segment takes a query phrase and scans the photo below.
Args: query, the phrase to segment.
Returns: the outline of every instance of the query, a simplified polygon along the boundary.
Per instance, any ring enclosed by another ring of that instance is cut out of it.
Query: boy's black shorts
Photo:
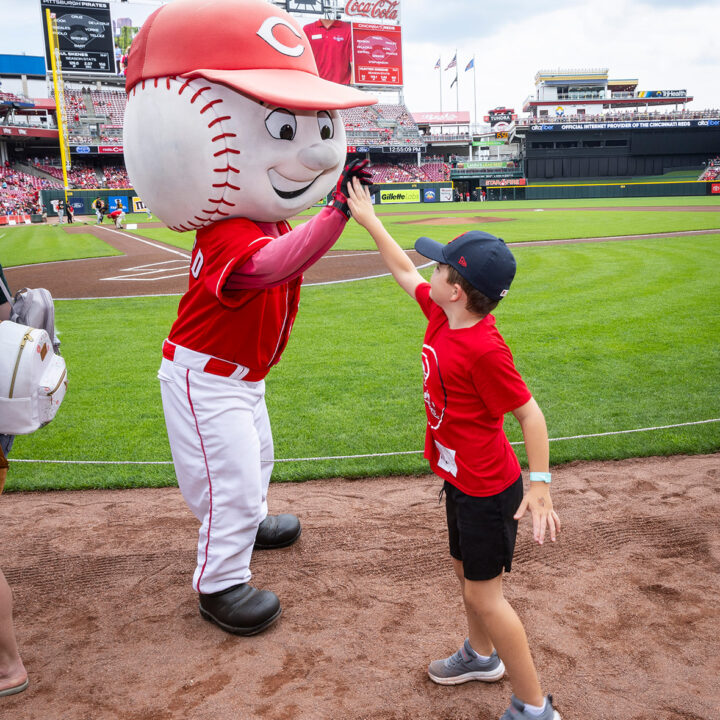
[[[493,579],[505,571],[510,572],[515,544],[518,522],[513,517],[523,498],[523,484],[521,475],[518,480],[501,493],[488,497],[469,496],[448,482],[444,483],[450,552],[453,558],[462,561],[465,578],[472,581],[483,581]]]

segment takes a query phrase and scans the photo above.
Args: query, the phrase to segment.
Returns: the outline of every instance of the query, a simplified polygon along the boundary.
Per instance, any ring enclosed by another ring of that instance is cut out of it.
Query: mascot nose
[[[326,143],[316,143],[299,151],[298,156],[301,163],[310,169],[317,171],[323,171],[332,168],[337,164],[339,159],[336,151],[334,147]]]

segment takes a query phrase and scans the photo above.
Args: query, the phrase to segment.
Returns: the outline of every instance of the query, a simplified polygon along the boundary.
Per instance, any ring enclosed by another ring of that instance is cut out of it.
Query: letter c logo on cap
[[[299,57],[304,51],[305,47],[301,44],[291,47],[280,43],[273,34],[274,27],[278,25],[282,25],[286,27],[297,37],[301,39],[302,37],[292,25],[287,21],[279,17],[273,16],[267,18],[262,24],[260,28],[257,32],[257,35],[267,42],[269,45],[281,53],[291,57]]]

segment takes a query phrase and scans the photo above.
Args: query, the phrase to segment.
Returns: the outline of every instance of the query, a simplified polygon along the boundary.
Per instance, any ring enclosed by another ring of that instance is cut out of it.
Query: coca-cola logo
[[[376,0],[372,1],[354,0],[348,0],[345,7],[345,14],[349,16],[359,16],[376,19],[389,20],[397,20],[399,11],[400,0]]]

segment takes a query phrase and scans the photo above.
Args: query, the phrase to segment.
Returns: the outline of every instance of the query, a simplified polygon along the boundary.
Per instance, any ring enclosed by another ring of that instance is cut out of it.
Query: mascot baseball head
[[[315,204],[334,187],[345,162],[346,136],[338,109],[372,104],[377,100],[366,93],[321,79],[308,41],[300,25],[288,14],[265,0],[175,0],[152,13],[133,42],[125,78],[128,97],[124,125],[124,148],[127,171],[135,189],[154,213],[175,231],[190,231],[230,217],[242,217],[261,222],[282,221]]]

